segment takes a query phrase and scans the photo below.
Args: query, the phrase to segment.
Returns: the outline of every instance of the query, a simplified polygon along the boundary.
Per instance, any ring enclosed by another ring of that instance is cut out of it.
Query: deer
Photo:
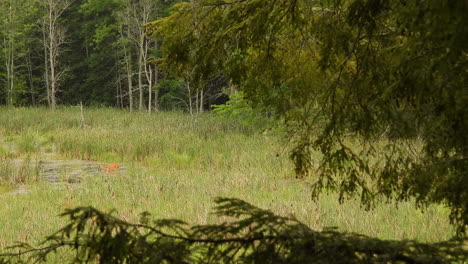
[[[120,168],[120,165],[117,163],[114,163],[110,164],[106,166],[100,166],[100,168],[108,173],[116,170]]]

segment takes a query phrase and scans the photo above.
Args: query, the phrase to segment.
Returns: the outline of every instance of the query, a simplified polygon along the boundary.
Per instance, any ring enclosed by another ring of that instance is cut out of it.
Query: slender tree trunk
[[[157,67],[157,65],[155,65],[155,86],[154,84],[155,90],[154,107],[154,108],[156,112],[159,111],[159,88],[158,84],[159,80],[159,71]]]
[[[4,20],[5,25],[4,30],[3,45],[5,61],[6,77],[6,84],[7,96],[6,101],[7,105],[13,105],[15,94],[14,88],[15,86],[15,57],[16,57],[15,35],[16,31],[15,26],[15,16],[14,11],[15,11],[12,0],[10,0],[7,7],[7,13],[5,21]]]
[[[192,104],[193,106],[192,99],[192,93],[191,89],[190,84],[188,81],[187,83],[188,96],[189,102],[189,111],[192,116],[193,114],[193,109]]]
[[[196,109],[197,113],[199,113],[203,112],[203,90],[201,89],[196,89],[197,91],[195,97],[196,95]],[[198,19],[196,12],[194,12],[192,22],[194,30],[194,34],[197,36],[201,33],[196,30],[197,29],[197,25]],[[196,4],[194,0],[190,0],[190,3],[193,7]],[[192,9],[195,10],[195,9],[196,8]],[[201,87],[196,87],[199,88]]]
[[[124,41],[122,46],[124,52],[123,57],[124,62],[125,66],[125,70],[127,79],[127,83],[128,93],[127,91],[128,101],[129,111],[132,112],[134,108],[133,103],[133,84],[132,57],[130,45],[126,41],[129,37],[131,32],[129,26],[126,27],[126,30],[124,30],[124,25],[129,23],[127,22],[128,18],[128,14],[124,14],[119,17],[126,22],[122,24],[119,31],[122,39]],[[128,11],[128,7],[126,10]]]
[[[127,66],[127,73],[130,75],[132,69],[133,71],[132,77],[136,75],[136,80],[135,91],[138,91],[138,107],[139,111],[143,111],[146,107],[145,103],[147,99],[149,100],[147,103],[148,111],[152,111],[153,94],[155,78],[152,71],[151,67],[148,67],[147,62],[149,61],[148,54],[150,40],[146,39],[145,25],[151,21],[151,15],[155,14],[157,9],[157,1],[151,0],[122,0],[124,5],[124,9],[118,13],[118,17],[122,23],[121,32],[122,39],[127,47],[127,56],[136,55],[135,64],[133,68]],[[145,94],[145,86],[148,86],[148,95]],[[133,102],[131,102],[131,109],[133,109]],[[129,89],[129,97],[132,93]]]
[[[123,95],[122,83],[120,82],[121,78],[120,80],[120,73],[119,76],[119,92],[120,108],[122,109],[124,108]]]
[[[197,115],[199,111],[199,91],[197,90],[195,94],[195,108]]]
[[[201,89],[200,92],[200,112],[203,112],[204,110],[203,106],[204,104],[204,89]]]
[[[124,104],[123,97],[124,97],[123,92],[122,85],[120,85],[120,105],[122,110],[124,108]]]
[[[14,50],[14,45],[11,39],[5,36],[6,47],[5,50],[5,56],[6,78],[7,100],[7,105],[13,105],[14,98],[15,94],[14,88],[15,82],[15,70],[14,53],[13,48]]]
[[[121,76],[119,71],[118,74],[116,82],[116,104],[117,108],[121,109],[122,107],[121,103],[120,105],[121,91]]]
[[[153,74],[151,66],[152,65],[148,65],[147,68],[149,69],[145,69],[146,75],[147,73],[148,85],[148,113],[151,113],[152,107],[152,92]]]
[[[28,77],[30,89],[31,101],[32,105],[34,106],[36,105],[35,92],[34,82],[33,75],[33,66],[32,64],[30,50],[28,50],[28,53],[26,57],[26,64],[28,71]]]
[[[146,39],[145,42],[144,54],[143,58],[145,63],[144,67],[144,71],[146,78],[146,79],[148,86],[148,112],[152,112],[153,96],[153,87],[155,87],[157,83],[157,74],[156,65],[151,65],[153,64],[148,63],[148,52],[150,44],[150,40]],[[157,111],[156,107],[154,111]],[[153,70],[153,66],[154,68],[154,73]],[[157,94],[155,94],[156,98]]]
[[[47,41],[46,32],[44,29],[43,33],[44,53],[44,65],[45,71],[44,76],[46,88],[47,96],[47,102],[50,107],[51,104],[51,98],[49,74],[49,68],[48,51],[47,53],[48,49]]]
[[[7,75],[8,85],[7,83],[8,91],[8,105],[13,105],[14,101],[15,96],[16,98],[15,85],[15,61],[14,54],[15,53],[11,52],[8,55],[8,62]],[[10,48],[13,48],[14,44],[11,44]]]
[[[65,44],[65,28],[57,22],[58,20],[66,9],[70,6],[72,0],[46,0],[46,7],[47,14],[45,18],[46,20],[43,25],[44,27],[43,31],[44,35],[45,59],[47,61],[46,65],[48,69],[46,72],[48,76],[45,81],[48,81],[48,89],[49,105],[52,109],[56,109],[57,102],[56,95],[59,88],[59,83],[63,77],[65,69],[59,70],[59,60],[62,49],[62,45]]]
[[[55,58],[55,45],[54,41],[56,36],[53,27],[52,21],[52,17],[49,17],[50,24],[49,25],[49,55],[50,77],[50,85],[51,93],[50,91],[51,97],[51,103],[50,107],[53,109],[57,108],[56,107],[56,75],[55,71],[56,67]]]
[[[129,107],[131,113],[133,110],[133,89],[132,74],[131,55],[126,49],[125,54],[126,62],[127,80],[128,89]]]
[[[138,81],[139,99],[139,111],[142,111],[143,109],[143,75],[142,77],[144,64],[143,57],[143,48],[144,47],[140,46],[138,60]]]

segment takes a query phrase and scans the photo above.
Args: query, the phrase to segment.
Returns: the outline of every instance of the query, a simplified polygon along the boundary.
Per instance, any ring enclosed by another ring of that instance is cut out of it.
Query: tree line
[[[200,111],[222,98],[226,98],[221,89],[225,82],[219,78],[213,80],[212,84],[200,91],[194,91],[183,78],[170,76],[159,68],[155,61],[162,56],[159,49],[160,41],[147,35],[145,25],[154,20],[168,15],[172,5],[181,0],[0,0],[0,104],[16,106],[47,105],[54,109],[57,105],[73,105],[82,102],[87,105],[96,106],[113,106],[132,110],[157,111],[161,109],[185,109],[191,111]]]

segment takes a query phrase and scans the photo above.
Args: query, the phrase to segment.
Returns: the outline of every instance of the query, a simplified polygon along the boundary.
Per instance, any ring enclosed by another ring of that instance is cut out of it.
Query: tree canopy
[[[177,5],[173,13],[148,25],[148,31],[163,40],[161,48],[164,54],[163,67],[176,75],[187,76],[194,86],[201,87],[213,76],[223,74],[255,104],[272,107],[274,116],[284,120],[294,147],[291,153],[298,177],[311,176],[314,180],[315,195],[324,189],[340,191],[340,199],[356,195],[360,196],[364,205],[369,208],[378,197],[395,198],[400,200],[415,199],[417,204],[440,203],[447,205],[451,209],[450,219],[457,227],[460,234],[464,233],[468,222],[468,137],[467,128],[468,96],[467,82],[468,56],[468,5],[466,1],[328,0],[202,0]],[[323,154],[320,161],[312,160],[316,152]]]
[[[150,39],[145,33],[143,25],[155,19],[166,16],[174,3],[182,2],[179,0],[0,0],[0,104],[12,106],[29,106],[48,105],[52,108],[59,105],[75,105],[81,102],[86,106],[112,106],[125,109],[145,111],[174,110],[188,110],[189,101],[199,99],[198,111],[209,108],[210,104],[217,104],[216,100],[222,96],[222,83],[206,87],[202,94],[188,94],[184,80],[171,78],[167,74],[156,67],[151,61],[160,57],[157,39]]]

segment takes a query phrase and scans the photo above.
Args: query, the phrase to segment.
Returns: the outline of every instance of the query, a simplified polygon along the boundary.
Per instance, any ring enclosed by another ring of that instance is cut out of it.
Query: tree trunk
[[[26,64],[28,71],[28,77],[30,89],[31,101],[33,106],[37,105],[36,104],[35,93],[34,81],[33,76],[33,66],[32,64],[30,50],[28,50],[28,53],[26,57]]]
[[[5,37],[6,45],[5,53],[6,61],[5,59],[6,73],[6,77],[7,99],[7,105],[13,105],[14,98],[15,94],[14,88],[15,82],[15,68],[14,53],[13,48],[14,50],[14,45],[12,40]]]
[[[56,78],[55,69],[56,65],[55,60],[55,45],[54,41],[56,36],[53,27],[52,21],[53,17],[49,17],[50,24],[49,25],[49,38],[50,36],[49,43],[49,57],[50,75],[50,79],[51,99],[51,103],[50,107],[55,110],[56,104]]]
[[[116,82],[116,104],[117,108],[122,109],[123,107],[123,105],[121,103],[122,92],[121,85],[122,87],[121,81],[121,77],[120,72],[118,72],[118,76]]]
[[[43,24],[44,44],[45,52],[46,70],[47,78],[46,78],[48,90],[48,98],[49,106],[53,109],[55,109],[57,104],[56,95],[59,88],[59,83],[63,77],[65,69],[59,70],[59,61],[62,45],[65,44],[65,31],[64,27],[58,24],[58,20],[66,9],[70,6],[72,0],[47,0],[46,5],[47,16],[45,18],[46,20]]]
[[[7,7],[8,12],[6,16],[3,40],[3,46],[5,58],[6,80],[6,84],[7,96],[6,101],[7,105],[13,105],[15,94],[14,88],[15,84],[15,40],[14,38],[16,33],[15,24],[15,16],[14,11],[13,2],[10,0]]]
[[[189,111],[191,115],[193,115],[192,98],[192,93],[191,89],[190,84],[188,81],[187,84],[188,95],[189,103]]]
[[[199,91],[197,90],[195,94],[195,108],[197,115],[199,111]]]
[[[129,106],[130,112],[134,111],[133,110],[133,90],[132,73],[131,60],[131,56],[126,50],[125,54],[126,60],[127,80],[128,88]]]
[[[143,58],[144,54],[143,40],[144,36],[140,36],[141,40],[140,43],[138,61],[138,80],[139,100],[139,111],[142,111],[143,109],[143,78],[142,73],[143,75],[144,62]]]
[[[200,100],[199,111],[201,114],[204,110],[203,108],[204,98],[204,91],[202,88],[200,91]]]
[[[157,67],[157,65],[155,65],[155,86],[154,84],[155,90],[154,107],[154,108],[156,112],[159,111],[159,89],[158,85],[159,79],[159,71]]]
[[[49,78],[49,62],[47,52],[48,48],[47,41],[46,32],[44,29],[43,33],[44,53],[44,65],[45,71],[44,76],[46,88],[47,96],[47,102],[50,107],[51,104],[50,83]],[[44,23],[45,25],[45,20]]]
[[[152,107],[152,90],[153,74],[152,72],[151,65],[147,65],[148,69],[145,68],[145,71],[147,75],[148,83],[148,113],[151,113]]]

